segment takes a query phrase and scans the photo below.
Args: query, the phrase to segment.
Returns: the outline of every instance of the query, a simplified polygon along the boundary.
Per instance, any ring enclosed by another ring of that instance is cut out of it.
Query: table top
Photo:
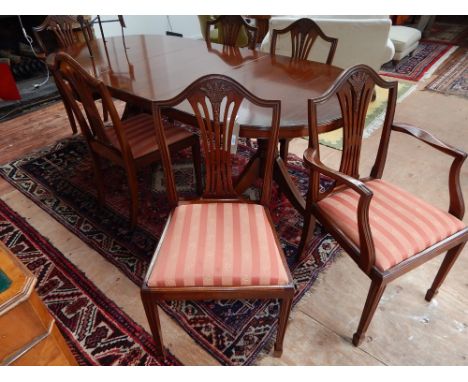
[[[291,136],[307,135],[307,99],[319,96],[330,87],[343,69],[321,63],[309,61],[291,61],[288,57],[271,55],[245,48],[235,48],[214,44],[209,47],[204,41],[178,37],[154,35],[125,36],[125,46],[122,37],[106,38],[106,44],[100,39],[91,41],[92,59],[86,44],[80,44],[67,51],[91,74],[100,79],[108,86],[115,97],[130,102],[137,100],[150,103],[153,101],[167,99],[176,95],[192,82],[203,75],[216,73],[226,75],[233,78],[245,86],[251,92],[261,98],[280,100],[282,105],[281,116],[281,131],[288,130]],[[258,109],[252,110],[247,104],[239,114],[239,124],[244,127],[251,127],[255,130],[267,130],[271,122],[271,113]],[[334,100],[318,108],[319,123],[325,130],[336,126],[341,117],[338,102]]]

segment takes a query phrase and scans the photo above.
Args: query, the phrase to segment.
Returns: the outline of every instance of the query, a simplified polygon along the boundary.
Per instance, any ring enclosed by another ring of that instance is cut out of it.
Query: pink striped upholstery
[[[174,212],[148,282],[149,286],[167,287],[210,286],[222,286],[283,285],[288,283],[288,273],[283,264],[280,252],[277,246],[274,233],[263,206],[254,204],[240,203],[198,203],[178,206]]]
[[[365,183],[374,194],[370,205],[369,220],[375,247],[376,261],[376,266],[379,270],[384,271],[438,242],[459,231],[465,227],[464,223],[450,214],[432,206],[418,198],[394,185],[382,180],[373,180]],[[355,244],[359,245],[359,237],[357,225],[357,207],[359,195],[350,188],[321,200],[318,204],[323,214],[330,218]]]

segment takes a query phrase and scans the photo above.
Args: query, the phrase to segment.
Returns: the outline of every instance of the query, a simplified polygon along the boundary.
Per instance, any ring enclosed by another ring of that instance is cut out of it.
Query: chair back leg
[[[298,261],[302,261],[306,256],[306,251],[310,242],[314,236],[314,232],[316,224],[316,220],[314,215],[307,211],[304,215],[304,221],[303,228],[299,245],[298,250]]]
[[[386,284],[383,279],[373,279],[370,288],[357,331],[353,336],[353,340],[352,341],[355,346],[359,346],[364,338],[368,327],[372,319],[379,302],[385,290]]]
[[[439,288],[445,279],[450,270],[460,254],[466,243],[465,241],[457,246],[449,250],[446,255],[443,261],[435,278],[431,287],[427,292],[425,297],[426,301],[430,302],[433,297],[437,294]]]

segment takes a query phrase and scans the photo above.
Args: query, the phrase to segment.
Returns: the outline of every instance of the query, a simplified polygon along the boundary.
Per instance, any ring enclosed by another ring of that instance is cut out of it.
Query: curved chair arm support
[[[369,208],[371,200],[373,196],[373,192],[361,181],[352,177],[330,168],[320,161],[317,150],[308,147],[303,154],[304,163],[315,172],[324,174],[340,183],[345,184],[360,195],[357,212],[357,222],[359,234],[360,248],[361,255],[359,259],[361,269],[369,274],[375,262],[375,251],[369,221]]]
[[[449,188],[450,200],[449,213],[461,220],[464,215],[465,209],[463,196],[460,183],[460,174],[462,165],[467,157],[467,153],[443,142],[431,134],[421,129],[411,125],[402,123],[396,124],[392,124],[392,130],[410,135],[438,150],[454,158],[449,173]]]

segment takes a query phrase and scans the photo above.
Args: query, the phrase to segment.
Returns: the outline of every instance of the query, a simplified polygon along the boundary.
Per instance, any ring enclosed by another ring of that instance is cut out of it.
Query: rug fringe
[[[421,81],[424,81],[433,75],[434,73],[440,66],[442,64],[460,47],[458,46],[452,46],[437,62],[428,69],[421,79]]]

